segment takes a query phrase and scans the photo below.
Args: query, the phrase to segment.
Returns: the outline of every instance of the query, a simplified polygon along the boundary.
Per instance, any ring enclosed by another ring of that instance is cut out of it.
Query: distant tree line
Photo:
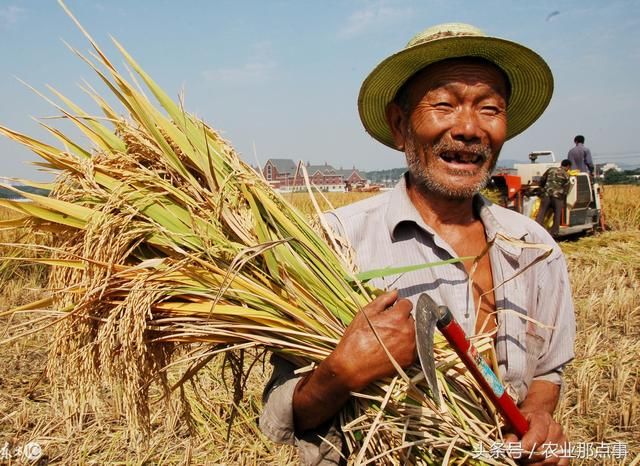
[[[626,170],[620,171],[612,169],[605,172],[603,179],[604,184],[640,184],[640,168],[638,169]],[[396,183],[407,169],[406,167],[372,171],[361,171],[361,174],[368,180],[373,183]],[[49,190],[28,186],[15,186],[16,189],[26,192],[46,196],[49,194]],[[19,194],[0,186],[0,198],[9,199],[18,199],[23,198]]]
[[[373,183],[383,183],[386,181],[395,181],[399,180],[402,175],[407,169],[405,166],[400,168],[396,168],[384,170],[370,171],[365,171],[361,172],[366,179]]]
[[[608,170],[604,173],[603,184],[640,184],[640,168],[635,169],[625,170],[620,171],[614,169]],[[406,167],[383,170],[371,171],[361,171],[362,175],[371,182],[374,183],[396,182],[407,169]]]
[[[15,188],[19,190],[24,192],[36,194],[44,196],[48,196],[49,190],[28,186],[15,186]],[[6,188],[0,186],[0,198],[7,199],[20,199],[24,197],[17,193]]]
[[[604,174],[604,184],[640,184],[640,169],[626,170],[620,171],[613,169],[607,170]]]

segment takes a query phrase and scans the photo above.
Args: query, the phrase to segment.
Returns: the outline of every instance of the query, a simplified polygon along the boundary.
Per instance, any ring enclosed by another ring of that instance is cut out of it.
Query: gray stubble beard
[[[413,129],[409,127],[407,133],[408,137],[405,142],[405,153],[409,171],[412,181],[420,191],[426,194],[433,193],[452,200],[463,200],[471,198],[488,184],[491,178],[491,173],[497,162],[497,156],[493,159],[493,163],[488,167],[483,167],[482,177],[475,185],[454,187],[445,185],[432,176],[432,170],[429,165],[429,158],[425,156],[425,165],[424,168],[417,153]],[[450,151],[452,152],[461,149],[447,142],[441,141],[431,146],[423,146],[423,153],[430,149],[434,157],[438,157],[441,153]],[[490,148],[485,145],[477,144],[471,147],[465,147],[466,151],[470,149],[489,158],[494,157]],[[467,176],[468,172],[461,170],[453,170],[452,175]]]

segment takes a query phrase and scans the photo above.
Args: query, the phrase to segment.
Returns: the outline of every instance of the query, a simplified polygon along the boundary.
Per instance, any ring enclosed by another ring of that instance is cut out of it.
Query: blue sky
[[[640,132],[640,0],[596,1],[543,0],[539,1],[404,0],[300,1],[286,0],[262,1],[202,0],[180,1],[67,0],[67,5],[116,63],[122,63],[108,37],[114,35],[171,96],[184,90],[187,110],[198,115],[224,134],[249,163],[263,162],[270,157],[298,159],[371,170],[404,166],[404,157],[369,138],[360,124],[355,103],[361,82],[377,63],[403,46],[414,34],[434,24],[451,21],[472,23],[490,34],[514,40],[533,48],[547,60],[555,76],[555,94],[548,109],[535,126],[505,144],[500,158],[525,160],[531,150],[550,149],[564,157],[576,133],[584,134],[596,160],[640,165],[640,150],[634,136]],[[63,40],[84,52],[90,47],[54,0],[0,0],[0,124],[47,139],[32,117],[56,116],[56,111],[16,80],[17,76],[42,91],[48,83],[77,102],[93,109],[78,86],[84,78],[102,90],[92,72],[64,46]],[[27,163],[39,158],[6,139],[0,139],[0,175],[41,180],[50,178]]]

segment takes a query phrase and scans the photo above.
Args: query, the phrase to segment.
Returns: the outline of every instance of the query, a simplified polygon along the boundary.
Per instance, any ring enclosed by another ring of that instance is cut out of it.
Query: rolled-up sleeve
[[[264,389],[263,396],[263,409],[259,421],[259,426],[263,433],[273,441],[279,443],[295,445],[293,410],[292,403],[294,391],[300,378],[294,374],[294,367],[287,361],[273,354],[271,361],[274,370],[271,377]]]
[[[562,385],[563,381],[562,376],[563,372],[562,368],[548,373],[534,376],[532,380],[547,381],[553,383],[557,385]]]
[[[301,436],[296,436],[293,412],[293,397],[296,386],[301,378],[294,373],[295,367],[284,359],[276,355],[272,355],[271,360],[273,367],[273,373],[263,392],[263,410],[259,419],[259,426],[262,432],[271,440],[277,443],[296,445],[301,464],[323,466],[346,464],[345,458],[342,452],[344,442],[335,420],[320,426],[316,429],[307,431]]]

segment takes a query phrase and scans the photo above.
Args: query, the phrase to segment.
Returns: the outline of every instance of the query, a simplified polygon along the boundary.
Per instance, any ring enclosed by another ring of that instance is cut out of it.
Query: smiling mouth
[[[468,164],[480,164],[484,162],[485,158],[483,154],[474,153],[470,152],[444,152],[438,155],[447,163]]]

